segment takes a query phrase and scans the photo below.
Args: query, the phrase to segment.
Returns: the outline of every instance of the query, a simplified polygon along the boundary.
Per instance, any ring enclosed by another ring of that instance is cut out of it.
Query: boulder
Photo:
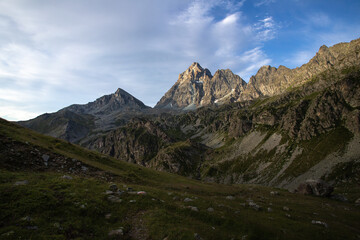
[[[123,236],[124,234],[123,227],[121,227],[121,228],[113,230],[111,230],[108,234],[108,236],[112,237],[116,237]]]
[[[113,184],[109,186],[109,189],[114,192],[115,192],[119,189],[118,188],[116,184]]]
[[[316,220],[312,220],[311,223],[314,224],[321,225],[325,227],[325,228],[329,228],[328,227],[327,223],[320,221]]]
[[[29,183],[28,180],[24,180],[22,181],[18,181],[13,184],[16,186],[23,185],[27,185]]]
[[[61,178],[64,179],[71,180],[74,178],[68,175],[63,175]]]
[[[332,186],[320,179],[314,180],[308,179],[305,183],[301,183],[296,190],[296,192],[301,194],[308,195],[312,195],[324,197],[329,197],[330,195],[333,191],[334,190]]]

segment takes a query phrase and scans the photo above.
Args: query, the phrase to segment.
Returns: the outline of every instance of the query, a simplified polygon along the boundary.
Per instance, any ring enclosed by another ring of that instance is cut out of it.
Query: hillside
[[[360,214],[359,206],[333,200],[290,193],[286,191],[253,185],[223,185],[204,183],[176,175],[156,171],[136,165],[123,162],[101,154],[84,149],[68,142],[36,133],[4,120],[0,120],[0,187],[1,191],[0,202],[2,210],[0,214],[0,239],[124,239],[284,239],[356,239],[360,233],[357,227]],[[360,197],[359,192],[354,193],[354,197]]]
[[[321,52],[337,52],[332,49],[346,49],[345,53],[336,56],[350,56],[342,59],[342,64],[329,66],[319,65],[322,53],[317,55],[307,64],[298,69],[326,69],[321,72],[313,75],[301,84],[296,80],[280,94],[273,96],[263,96],[256,99],[215,106],[204,107],[175,116],[171,114],[135,119],[125,126],[88,141],[83,141],[83,146],[126,161],[157,169],[211,182],[228,183],[250,183],[285,188],[293,191],[301,183],[309,179],[323,179],[335,185],[358,185],[360,180],[359,172],[360,144],[359,138],[360,120],[359,110],[360,104],[360,67],[354,59],[360,57],[347,50],[359,48],[359,39],[350,43],[336,45],[330,48],[322,48]],[[200,70],[199,65],[195,64],[192,68]],[[301,74],[296,79],[304,79]],[[261,75],[262,68],[257,75]]]

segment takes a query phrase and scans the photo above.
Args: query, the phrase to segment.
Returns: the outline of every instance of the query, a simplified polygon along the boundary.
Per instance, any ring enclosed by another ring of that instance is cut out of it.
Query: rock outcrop
[[[226,102],[233,102],[244,89],[246,82],[238,76],[233,73],[229,69],[225,70],[218,70],[213,77],[209,70],[201,67],[199,63],[194,62],[187,70],[180,74],[178,80],[160,100],[154,108],[168,108],[192,110],[202,106],[206,106],[214,104],[220,104]]]
[[[162,128],[150,121],[139,119],[135,119],[130,122],[124,127],[111,131],[105,135],[92,141],[85,143],[85,146],[91,149],[95,149],[103,153],[117,158],[126,161],[138,164],[145,166],[157,153],[163,146],[169,144],[172,140],[164,131]]]
[[[334,189],[332,186],[320,179],[314,180],[310,179],[305,182],[300,184],[296,190],[296,192],[301,194],[308,195],[313,195],[323,197],[329,197],[333,191]]]

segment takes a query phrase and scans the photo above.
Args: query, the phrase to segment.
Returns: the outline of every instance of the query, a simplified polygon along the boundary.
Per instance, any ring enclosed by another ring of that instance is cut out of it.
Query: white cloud
[[[11,121],[17,121],[23,119],[30,119],[40,115],[43,112],[34,112],[24,109],[23,108],[23,107],[17,105],[9,106],[1,106],[0,104],[0,112],[3,113],[1,117]]]
[[[268,5],[272,3],[274,3],[277,1],[275,0],[260,0],[262,1],[257,1],[254,5],[255,7],[259,7],[264,5]]]
[[[245,78],[261,63],[271,61],[261,49],[263,42],[274,37],[276,22],[270,17],[264,18],[255,25],[243,16],[241,9],[245,1],[214,0],[138,1],[118,1],[112,0],[105,3],[98,1],[74,1],[68,0],[47,2],[35,0],[18,0],[14,1],[0,1],[0,82],[1,104],[7,104],[6,108],[2,107],[0,112],[2,117],[8,117],[12,119],[25,119],[34,116],[34,113],[49,112],[73,103],[85,103],[103,95],[114,92],[119,86],[147,104],[154,105],[175,81],[179,73],[184,70],[195,60],[214,71],[220,68],[230,68],[235,72],[243,73]],[[224,14],[217,14],[213,10],[220,7]]]
[[[255,25],[254,23],[254,27],[257,31],[257,36],[259,40],[264,41],[270,40],[274,38],[276,34],[278,28],[274,21],[272,17],[266,17],[266,18],[259,20]]]

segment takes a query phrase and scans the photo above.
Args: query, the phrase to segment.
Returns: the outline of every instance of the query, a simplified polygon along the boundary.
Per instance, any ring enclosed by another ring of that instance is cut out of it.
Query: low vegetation
[[[0,239],[177,239],[356,239],[359,234],[358,223],[360,216],[359,206],[328,199],[299,195],[282,190],[252,185],[224,185],[205,183],[176,175],[160,172],[124,162],[79,147],[64,141],[41,135],[8,122],[0,120],[0,136],[3,143],[0,149],[1,164],[0,173]],[[90,169],[81,174],[72,174],[69,169],[54,169],[43,167],[37,170],[18,166],[16,161],[22,159],[21,155],[13,159],[14,167],[4,164],[9,162],[8,157],[36,150],[55,158],[74,159]],[[112,180],[90,175],[90,171],[109,173]],[[116,184],[122,192],[117,195],[106,193],[112,184]],[[146,195],[135,194],[139,191],[145,191]],[[14,146],[10,149],[6,147],[8,143]],[[12,150],[17,153],[9,154]],[[111,201],[110,195],[115,196]]]

